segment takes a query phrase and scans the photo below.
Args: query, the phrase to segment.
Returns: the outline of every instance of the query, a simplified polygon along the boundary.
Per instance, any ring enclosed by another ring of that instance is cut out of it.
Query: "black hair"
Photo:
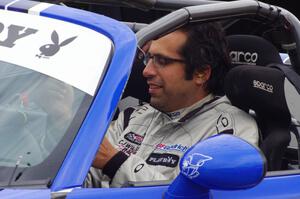
[[[208,67],[211,67],[211,75],[206,83],[205,88],[207,91],[212,93],[216,95],[223,95],[223,84],[225,75],[228,71],[230,67],[230,62],[229,53],[227,47],[227,43],[224,31],[222,27],[219,23],[215,22],[208,22],[204,23],[199,23],[195,24],[191,23],[184,26],[179,29],[187,34],[187,39],[186,43],[182,47],[180,53],[185,60],[186,65],[185,69],[186,75],[186,79],[189,80],[193,78],[193,74],[197,71],[201,72]]]

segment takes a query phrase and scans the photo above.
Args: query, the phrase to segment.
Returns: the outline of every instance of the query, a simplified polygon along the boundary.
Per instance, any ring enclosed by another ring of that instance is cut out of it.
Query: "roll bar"
[[[199,22],[205,22],[209,21],[231,19],[252,18],[265,23],[273,24],[277,27],[282,27],[287,30],[291,34],[287,36],[293,38],[288,40],[286,44],[281,44],[283,49],[284,49],[289,53],[291,61],[299,75],[300,73],[300,49],[296,47],[300,45],[300,22],[293,14],[283,8],[253,0],[242,0],[244,1],[221,2],[210,4],[184,7],[178,10],[174,11],[143,28],[139,31],[136,34],[139,46],[143,46],[148,41],[159,37],[173,31],[182,26],[188,23]]]
[[[93,4],[111,6],[116,6],[131,7],[143,10],[152,10],[150,9],[160,10],[171,11],[179,9],[184,7],[191,6],[199,5],[212,4],[221,2],[223,1],[209,0],[64,0],[62,1],[70,2],[88,4]]]

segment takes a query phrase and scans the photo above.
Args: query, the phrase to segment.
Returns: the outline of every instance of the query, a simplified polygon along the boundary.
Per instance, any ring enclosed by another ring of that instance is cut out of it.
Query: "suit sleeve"
[[[125,186],[129,184],[129,182],[137,182],[156,181],[167,180],[175,178],[178,175],[179,171],[178,165],[172,172],[172,175],[167,177],[168,176],[163,175],[161,172],[156,169],[150,168],[146,162],[138,156],[134,155],[130,155],[119,165],[118,169],[114,170],[115,172],[112,177],[111,186],[112,187],[120,187]],[[112,168],[111,166],[110,169]]]
[[[107,187],[109,186],[107,185],[110,179],[109,179],[107,173],[105,176],[103,170],[92,167],[91,167],[83,185],[85,187],[91,188],[94,187],[104,187],[103,185],[103,181],[105,183],[105,187]],[[118,116],[118,119],[111,122],[111,123],[107,131],[105,136],[106,136],[112,145],[116,147],[118,139],[123,131],[123,121],[124,115],[122,111]]]
[[[232,134],[241,138],[245,140],[251,144],[254,145],[258,146],[258,141],[259,137],[258,128],[255,120],[250,115],[240,109],[232,108],[228,112],[224,112],[220,114],[217,120],[217,133],[221,133]]]
[[[234,117],[234,135],[235,135],[245,140],[251,144],[257,146],[258,146],[259,134],[257,125],[255,120],[248,114],[242,111],[240,111],[240,113]]]

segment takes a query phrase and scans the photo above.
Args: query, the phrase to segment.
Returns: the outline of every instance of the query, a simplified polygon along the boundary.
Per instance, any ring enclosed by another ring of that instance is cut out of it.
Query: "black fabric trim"
[[[226,130],[225,130],[217,134],[233,134],[234,133],[233,129],[228,129]]]
[[[128,126],[131,114],[133,113],[135,109],[132,107],[130,107],[124,110],[124,122],[123,120],[124,124],[123,122],[124,126],[123,129],[124,131],[127,127]]]
[[[216,97],[211,100],[205,103],[201,106],[188,113],[183,117],[178,121],[180,122],[184,122],[193,116],[202,109],[203,109],[203,107],[219,99],[220,99],[220,97]]]
[[[112,157],[104,167],[103,169],[103,173],[110,177],[110,179],[113,179],[114,176],[117,171],[123,163],[127,160],[129,156],[128,156],[124,153],[120,151],[116,154],[116,155]]]

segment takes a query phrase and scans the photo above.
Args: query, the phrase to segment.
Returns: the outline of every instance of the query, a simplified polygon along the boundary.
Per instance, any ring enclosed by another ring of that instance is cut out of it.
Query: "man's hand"
[[[113,147],[111,143],[110,143],[106,137],[104,137],[104,138],[101,145],[100,146],[97,153],[92,166],[99,169],[103,169],[104,167],[111,158],[118,153],[118,150]]]

